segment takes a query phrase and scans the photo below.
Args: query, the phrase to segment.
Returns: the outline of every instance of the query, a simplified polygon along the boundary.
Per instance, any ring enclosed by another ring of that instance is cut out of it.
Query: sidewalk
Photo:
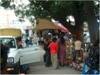
[[[60,67],[60,68],[56,70],[52,69],[52,67],[45,67],[43,63],[42,62],[40,63],[34,63],[30,64],[30,69],[28,73],[31,74],[81,74],[81,72],[74,69],[68,66]]]

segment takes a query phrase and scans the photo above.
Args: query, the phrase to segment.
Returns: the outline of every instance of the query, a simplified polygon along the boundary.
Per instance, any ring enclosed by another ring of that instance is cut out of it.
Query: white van
[[[9,48],[8,56],[7,61],[6,71],[9,73],[9,72],[14,73],[14,74],[19,73],[20,67],[22,65],[31,63],[36,62],[41,62],[39,61],[43,60],[43,56],[45,52],[44,51],[39,45],[34,45],[36,44],[31,45],[28,47],[19,47],[17,41],[18,41],[20,37],[18,36],[13,36],[9,35],[11,36],[7,35],[8,36],[4,35],[0,35],[0,43],[3,44],[7,45]]]

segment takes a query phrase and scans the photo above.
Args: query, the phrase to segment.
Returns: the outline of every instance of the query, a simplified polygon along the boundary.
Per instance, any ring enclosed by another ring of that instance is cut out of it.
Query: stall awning
[[[57,26],[52,22],[46,19],[38,19],[38,23],[36,27],[37,31],[47,29],[58,29],[58,26]]]
[[[63,27],[65,26],[60,23],[56,21],[56,22],[53,23],[57,26],[58,26],[59,30],[61,30],[63,32],[69,32],[69,30],[65,27]]]
[[[38,30],[36,31],[47,29],[58,29],[62,32],[69,32],[69,30],[65,27],[63,27],[65,26],[60,23],[56,21],[54,22],[52,22],[46,19],[38,19],[38,23],[36,29]]]

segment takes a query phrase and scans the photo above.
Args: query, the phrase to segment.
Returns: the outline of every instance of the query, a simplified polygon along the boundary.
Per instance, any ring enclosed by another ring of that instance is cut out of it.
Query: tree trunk
[[[74,6],[73,4],[73,13],[75,20],[75,25],[74,29],[75,29],[74,33],[76,34],[76,38],[82,40],[82,36],[81,38],[82,35],[83,29],[83,20],[84,22],[83,18],[83,14],[82,10],[83,12],[82,7],[83,9],[82,4],[81,6],[79,1],[77,2],[73,2]]]
[[[88,1],[84,2],[84,15],[87,20],[89,27],[90,36],[91,42],[94,42],[98,36],[99,34],[98,35],[99,29],[99,23],[98,25],[97,20],[95,14],[94,7],[94,3],[92,1],[90,2],[91,1],[87,2]]]

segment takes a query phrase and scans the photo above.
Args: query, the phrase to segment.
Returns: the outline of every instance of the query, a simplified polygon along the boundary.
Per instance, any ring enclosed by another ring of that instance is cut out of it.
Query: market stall
[[[65,27],[63,27],[65,26],[60,23],[56,21],[54,22],[52,22],[46,19],[40,19],[40,17],[37,21],[37,25],[36,28],[37,32],[40,31],[49,29],[60,30],[62,32],[69,32],[69,30]]]

